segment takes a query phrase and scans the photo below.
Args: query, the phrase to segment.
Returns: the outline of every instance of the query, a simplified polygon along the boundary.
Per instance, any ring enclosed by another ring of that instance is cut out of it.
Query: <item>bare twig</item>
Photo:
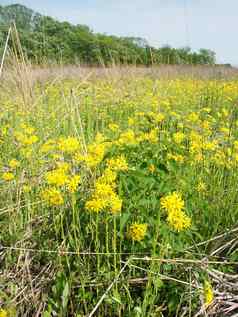
[[[130,259],[128,259],[128,260],[117,275],[113,281],[108,287],[104,293],[101,297],[96,305],[92,311],[89,315],[88,317],[92,317],[99,307],[107,295],[109,291],[110,291],[114,284],[116,284],[120,276],[126,268],[128,266]]]
[[[4,48],[3,55],[1,60],[0,71],[0,77],[1,77],[3,69],[5,58],[7,50],[8,44],[10,37],[11,31],[11,27],[10,25],[8,32],[7,37]]]

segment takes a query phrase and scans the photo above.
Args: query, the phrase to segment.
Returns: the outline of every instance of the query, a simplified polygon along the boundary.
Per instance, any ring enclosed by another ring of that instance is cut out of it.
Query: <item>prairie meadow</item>
[[[0,286],[0,316],[193,316],[231,316],[237,308],[237,236],[238,198],[237,194],[238,166],[238,85],[237,79],[175,78],[157,78],[141,73],[134,77],[130,74],[74,78],[36,80],[33,85],[3,82],[0,91],[0,244],[0,261],[1,265]]]

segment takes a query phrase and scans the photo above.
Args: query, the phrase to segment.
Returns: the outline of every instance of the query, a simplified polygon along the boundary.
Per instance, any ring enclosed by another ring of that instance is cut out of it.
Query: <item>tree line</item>
[[[68,22],[61,22],[51,17],[42,15],[22,5],[17,4],[6,6],[0,6],[0,54],[3,48],[9,26],[14,21],[18,31],[23,51],[31,61],[38,64],[45,63],[76,63],[94,65],[128,64],[149,66],[153,64],[196,64],[210,65],[215,64],[215,53],[207,49],[201,49],[197,52],[192,51],[189,47],[181,48],[174,48],[167,45],[157,48],[150,45],[145,39],[134,37],[120,37],[111,35],[107,35],[95,32],[85,25],[74,25]],[[11,40],[9,46],[13,45]]]

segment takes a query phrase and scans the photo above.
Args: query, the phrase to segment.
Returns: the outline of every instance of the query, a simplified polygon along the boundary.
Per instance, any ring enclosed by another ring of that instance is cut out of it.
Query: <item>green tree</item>
[[[94,33],[88,26],[82,25],[73,25],[67,22],[60,22],[48,16],[43,16],[24,6],[18,4],[7,6],[0,6],[0,54],[3,48],[9,26],[14,21],[18,29],[22,45],[24,51],[31,60],[36,63],[50,62],[65,63],[80,63],[94,65],[111,65],[112,63],[121,64],[145,65],[149,66],[153,64],[215,64],[215,54],[212,50],[202,49],[198,52],[193,52],[187,47],[176,49],[167,45],[160,48],[156,48],[149,45],[145,39],[138,37],[117,37],[117,36]]]

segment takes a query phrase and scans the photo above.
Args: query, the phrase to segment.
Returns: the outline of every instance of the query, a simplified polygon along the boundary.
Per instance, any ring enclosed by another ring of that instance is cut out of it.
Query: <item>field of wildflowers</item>
[[[95,80],[71,80],[37,83],[27,104],[16,87],[0,91],[0,196],[0,316],[186,316],[225,316],[238,307],[237,291],[231,289],[235,276],[238,259],[236,229],[238,214],[237,180],[238,176],[238,81],[180,79],[158,80],[139,76],[133,79],[102,78]]]

